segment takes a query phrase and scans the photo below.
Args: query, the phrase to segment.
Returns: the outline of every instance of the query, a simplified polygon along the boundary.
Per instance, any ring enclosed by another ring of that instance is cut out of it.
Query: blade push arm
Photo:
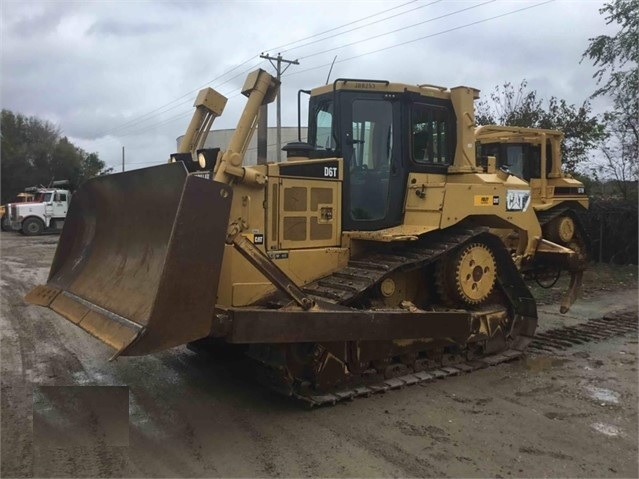
[[[228,99],[211,88],[205,88],[200,91],[194,103],[195,111],[185,134],[180,142],[177,153],[191,153],[193,157],[193,161],[197,161],[196,154],[197,150],[203,148],[212,124],[215,118],[221,115]]]
[[[263,70],[259,69],[249,74],[242,89],[242,94],[248,97],[247,102],[226,150],[218,159],[214,169],[214,180],[220,182],[228,184],[238,180],[259,184],[264,184],[265,178],[259,173],[253,170],[242,167],[244,156],[258,121],[260,107],[273,101],[277,94],[280,82]]]

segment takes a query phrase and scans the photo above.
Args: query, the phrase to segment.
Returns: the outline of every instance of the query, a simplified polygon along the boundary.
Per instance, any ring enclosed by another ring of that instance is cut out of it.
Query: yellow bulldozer
[[[544,237],[575,252],[566,268],[572,273],[572,281],[578,283],[570,287],[570,294],[575,295],[580,289],[582,274],[587,267],[590,245],[590,240],[584,221],[589,205],[589,200],[583,183],[562,171],[561,146],[564,136],[563,132],[547,129],[486,125],[477,127],[475,131],[479,158],[495,157],[498,168],[503,168],[531,185],[531,204],[542,227],[542,232]],[[524,272],[538,280],[541,286],[550,286],[555,284],[562,270],[558,263],[539,261],[543,254],[535,258],[524,267]],[[564,298],[562,309],[566,310],[575,299],[568,296]],[[503,235],[507,244],[512,244],[512,238],[517,236],[511,233]]]
[[[212,122],[223,111],[226,99],[210,88],[201,91],[195,102],[196,111],[176,154],[164,165],[90,179],[74,195],[46,285],[38,286],[27,295],[28,302],[48,307],[115,349],[114,357],[144,355],[185,344],[195,349],[234,346],[243,350],[254,363],[261,379],[274,389],[318,405],[494,364],[520,355],[534,335],[537,324],[536,304],[517,267],[542,252],[546,260],[563,264],[575,251],[544,239],[528,182],[497,168],[494,156],[484,168],[476,163],[474,105],[479,90],[467,87],[449,88],[344,78],[309,91],[308,140],[286,145],[287,161],[243,167],[243,158],[258,121],[260,109],[276,97],[280,83],[262,69],[249,74],[242,90],[248,101],[226,151],[202,148]],[[495,229],[517,231],[518,243],[510,252]]]

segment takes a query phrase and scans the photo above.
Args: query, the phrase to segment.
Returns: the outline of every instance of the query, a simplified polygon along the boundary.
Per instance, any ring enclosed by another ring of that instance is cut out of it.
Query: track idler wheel
[[[569,216],[561,216],[551,221],[548,227],[548,237],[553,241],[564,245],[570,242],[575,236],[577,227],[573,218]]]
[[[457,306],[461,304],[474,306],[485,302],[493,291],[497,275],[497,266],[493,253],[487,245],[482,243],[472,243],[463,247],[449,258],[442,261],[439,267],[438,289],[442,300],[452,306]]]

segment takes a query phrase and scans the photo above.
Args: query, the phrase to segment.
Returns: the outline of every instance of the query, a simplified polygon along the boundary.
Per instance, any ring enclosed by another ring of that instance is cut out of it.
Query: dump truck
[[[541,249],[555,261],[573,256],[574,251],[545,239],[531,201],[532,193],[528,182],[495,167],[494,157],[486,168],[476,164],[474,105],[480,91],[466,86],[450,88],[344,77],[309,91],[308,140],[285,145],[286,161],[248,166],[241,164],[262,107],[276,98],[280,82],[261,69],[250,73],[241,91],[248,99],[226,151],[202,148],[213,119],[221,114],[227,99],[208,87],[197,94],[195,113],[177,151],[168,164],[90,179],[75,193],[46,283],[27,293],[27,302],[49,308],[112,347],[113,357],[145,355],[186,344],[197,351],[228,347],[242,351],[253,362],[258,378],[273,389],[316,406],[507,360],[522,354],[538,326],[536,304],[513,258],[532,259]],[[520,235],[514,256],[491,228],[509,228]]]
[[[0,206],[0,223],[2,231],[10,231],[10,227],[9,222],[8,213],[13,203],[19,203],[32,202],[35,198],[35,194],[30,192],[25,191],[18,194],[14,202],[3,205]]]
[[[588,265],[590,240],[585,224],[585,218],[589,205],[589,200],[584,184],[562,170],[561,145],[565,135],[560,131],[547,129],[503,126],[499,125],[483,125],[475,129],[479,157],[484,158],[491,156],[496,158],[497,166],[504,169],[531,184],[531,204],[542,227],[543,236],[556,243],[572,250],[576,253],[571,259],[570,269],[573,273],[573,280],[580,283],[573,288],[575,295],[580,287],[582,273]],[[524,268],[524,272],[537,280],[542,285],[554,285],[562,269],[556,264],[532,261]]]
[[[8,230],[17,231],[28,236],[33,236],[51,232],[58,232],[62,230],[69,207],[72,193],[67,180],[52,181],[49,186],[31,187],[25,189],[25,193],[33,195],[32,201],[21,203],[14,203],[8,206],[7,213],[6,226]]]

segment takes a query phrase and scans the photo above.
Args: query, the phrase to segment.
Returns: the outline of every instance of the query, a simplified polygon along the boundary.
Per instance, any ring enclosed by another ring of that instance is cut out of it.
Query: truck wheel
[[[24,235],[31,236],[40,235],[44,230],[44,223],[40,219],[36,218],[27,218],[22,225],[22,232]]]
[[[10,229],[8,224],[8,220],[6,216],[7,215],[3,215],[0,221],[0,226],[2,231],[9,231]]]

